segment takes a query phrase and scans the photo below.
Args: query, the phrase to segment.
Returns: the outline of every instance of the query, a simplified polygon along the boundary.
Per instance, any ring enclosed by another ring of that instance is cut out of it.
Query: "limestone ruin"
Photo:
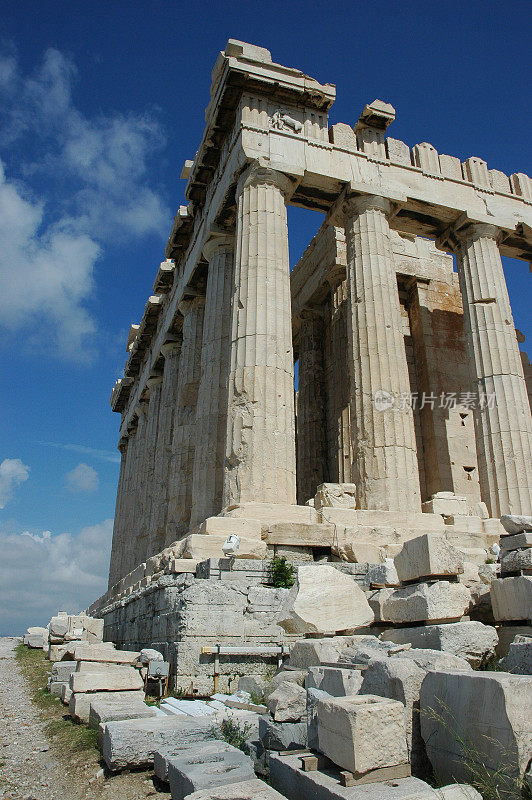
[[[183,166],[188,203],[179,209],[140,324],[130,326],[124,375],[113,388],[110,405],[121,415],[119,445],[121,460],[108,591],[88,612],[105,620],[105,637],[126,648],[157,647],[172,664],[176,675],[202,692],[211,691],[212,663],[208,647],[252,644],[279,653],[296,629],[277,624],[288,590],[266,588],[267,559],[282,554],[297,564],[324,561],[383,594],[371,601],[376,622],[458,622],[469,606],[470,586],[448,553],[438,576],[430,565],[440,557],[431,544],[410,571],[416,586],[401,586],[391,560],[408,541],[429,534],[473,569],[483,565],[504,531],[500,515],[532,515],[532,425],[527,381],[531,372],[526,355],[519,350],[500,255],[532,261],[532,180],[521,172],[508,177],[474,156],[463,163],[424,142],[413,147],[385,135],[396,115],[393,106],[379,100],[366,105],[355,125],[327,123],[336,88],[273,62],[269,50],[230,39],[214,66],[204,134],[195,157]],[[322,212],[324,224],[290,272],[286,204]],[[221,558],[227,536],[235,536],[236,558]],[[522,572],[505,580],[530,586]],[[368,579],[370,564],[378,566],[379,577]],[[512,621],[530,618],[509,610]]]

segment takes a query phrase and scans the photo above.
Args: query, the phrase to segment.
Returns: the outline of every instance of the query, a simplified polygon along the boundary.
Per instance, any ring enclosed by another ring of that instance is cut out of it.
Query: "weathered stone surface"
[[[355,641],[358,637],[351,635],[344,636],[327,637],[323,639],[304,639],[297,641],[291,646],[289,664],[297,670],[303,670],[305,675],[308,668],[323,663],[338,662],[341,653]]]
[[[97,661],[107,663],[134,664],[137,660],[140,652],[117,650],[104,644],[92,644],[81,642],[75,645],[73,652],[75,661]]]
[[[314,507],[318,510],[325,507],[356,509],[356,485],[348,483],[324,483],[318,486],[314,501]]]
[[[421,729],[430,761],[441,780],[468,781],[471,777],[459,738],[471,742],[486,769],[492,773],[497,784],[496,772],[514,779],[523,775],[528,765],[532,748],[532,728],[529,711],[532,706],[532,677],[511,675],[507,673],[442,671],[428,673],[423,682],[420,695]]]
[[[532,548],[532,532],[523,532],[502,537],[501,538],[500,544],[501,552],[502,557],[506,552],[523,548]]]
[[[456,495],[452,492],[441,491],[433,495],[431,500],[423,503],[422,508],[423,512],[428,513],[440,514],[443,516],[453,516],[457,514],[467,515],[468,511],[468,506],[467,497]]]
[[[293,682],[282,682],[267,698],[266,703],[269,710],[276,722],[297,722],[304,716],[306,709],[306,692],[304,688]]]
[[[405,718],[408,752],[414,773],[418,776],[424,776],[430,774],[430,768],[421,734],[419,711],[419,702],[421,686],[427,670],[411,659],[391,657],[384,660],[376,660],[370,661],[364,675],[360,693],[382,696],[401,702],[405,707]]]
[[[188,795],[187,800],[285,800],[282,795],[263,781],[255,778],[255,779],[212,788],[198,791]]]
[[[224,554],[222,547],[228,537],[224,534],[212,534],[208,535],[200,534],[190,534],[183,542],[183,548],[180,554],[181,558],[188,559],[194,559],[199,561],[210,558],[222,557]],[[267,554],[267,544],[259,539],[253,539],[245,537],[240,537],[238,554],[238,558],[255,559],[264,559]]]
[[[88,724],[90,728],[98,730],[100,725],[113,721],[129,719],[151,718],[158,716],[157,711],[140,700],[134,701],[122,698],[118,702],[115,698],[113,693],[108,699],[101,698],[90,703],[89,717]]]
[[[409,643],[400,644],[392,643],[388,641],[383,641],[375,636],[369,635],[357,635],[352,637],[352,639],[341,652],[340,659],[343,663],[347,662],[355,665],[368,663],[371,659],[379,659],[388,657],[402,651],[408,651],[410,647]]]
[[[530,620],[532,616],[532,576],[517,576],[494,580],[491,584],[490,591],[494,618],[498,621],[511,621]]]
[[[24,635],[24,644],[31,648],[36,649],[42,649],[44,641],[42,634],[28,634],[28,633]]]
[[[69,695],[65,694],[64,703],[68,695],[69,714],[75,720],[79,720],[84,722],[88,722],[90,713],[90,707],[92,703],[109,697],[110,692],[74,692],[69,688]],[[133,703],[143,702],[145,698],[144,691],[133,690],[125,692],[113,692],[113,698],[116,702]]]
[[[240,750],[222,741],[200,742],[194,747],[182,751],[178,754],[168,758],[167,773],[173,800],[182,800],[193,792],[217,787],[237,782],[252,780],[255,776],[250,758]]]
[[[532,516],[518,515],[503,515],[500,519],[502,525],[507,534],[511,535],[523,532],[532,532]]]
[[[269,696],[282,682],[292,682],[297,684],[300,686],[304,686],[307,673],[306,669],[284,669],[277,673],[266,686],[264,692],[265,696]]]
[[[515,550],[505,553],[501,559],[501,575],[503,576],[509,573],[518,573],[522,571],[528,572],[532,572],[532,547],[520,550]]]
[[[489,657],[494,655],[498,640],[497,632],[494,627],[475,621],[466,621],[439,625],[431,625],[408,628],[387,629],[381,635],[384,640],[400,643],[410,643],[413,648],[425,648],[444,651],[464,658],[472,666],[477,667]]]
[[[434,790],[426,782],[414,777],[406,778],[385,782],[371,783],[354,787],[342,787],[336,774],[318,770],[306,772],[302,772],[300,758],[296,755],[270,754],[269,764],[271,785],[290,800],[344,800],[441,800],[440,790]],[[448,800],[460,800],[455,797],[449,796]],[[478,800],[472,796],[470,800]]]
[[[212,720],[205,718],[193,718],[182,716],[158,717],[151,719],[114,721],[106,724],[103,741],[103,757],[110,770],[117,770],[129,767],[147,766],[153,763],[154,753],[165,748],[200,742],[209,737],[212,727]]]
[[[394,563],[393,559],[387,558],[383,563],[373,564],[369,568],[367,577],[370,587],[375,588],[392,587],[396,587],[400,585],[400,581]]]
[[[307,688],[307,711],[306,715],[307,729],[307,739],[308,747],[313,750],[318,750],[318,725],[317,700],[326,700],[331,696],[322,690],[313,688]]]
[[[279,615],[278,623],[289,633],[330,632],[356,628],[372,624],[374,617],[363,592],[350,577],[327,565],[303,566],[298,568],[296,582],[285,601]]]
[[[344,561],[354,563],[363,563],[378,564],[383,561],[385,549],[378,544],[367,541],[353,540],[349,540],[349,530],[346,529],[343,540],[333,545],[333,551],[337,555]]]
[[[77,663],[76,661],[59,661],[52,664],[51,671],[52,679],[58,681],[68,681],[71,674],[75,671]]]
[[[373,695],[357,695],[352,697],[319,699],[317,703],[318,727],[318,749],[339,766],[352,772],[363,773],[373,769],[406,763],[408,759],[404,707],[402,703]]]
[[[305,685],[307,689],[311,688],[323,690],[331,696],[340,697],[357,694],[361,687],[363,678],[361,670],[355,669],[339,668],[320,666],[315,666],[309,668]]]
[[[517,635],[511,643],[506,657],[501,660],[500,665],[504,670],[513,674],[528,675],[532,675],[532,636]]]
[[[123,671],[119,672],[89,672],[73,673],[70,678],[70,687],[73,692],[97,692],[106,691],[111,692],[137,690],[142,689],[144,684],[143,680],[139,672],[132,668],[127,668]]]
[[[307,745],[307,720],[295,722],[277,722],[265,716],[261,716],[259,720],[259,738],[265,748],[269,750],[276,750],[278,751],[301,748]]]
[[[433,583],[421,583],[402,587],[394,591],[383,599],[380,615],[380,619],[385,622],[403,623],[435,620],[456,620],[463,616],[469,605],[471,598],[470,591],[463,584],[444,581],[438,581]],[[380,590],[386,592],[389,590]]]
[[[394,561],[398,576],[401,581],[412,581],[433,576],[457,575],[463,571],[463,555],[451,545],[444,537],[437,534],[425,534],[405,542],[399,553],[395,556]]]

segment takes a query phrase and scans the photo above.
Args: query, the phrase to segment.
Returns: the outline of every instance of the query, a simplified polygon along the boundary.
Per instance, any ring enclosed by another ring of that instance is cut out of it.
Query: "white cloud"
[[[99,482],[98,472],[92,467],[82,462],[65,475],[66,484],[68,489],[72,491],[93,492],[97,490]]]
[[[120,463],[121,457],[117,451],[110,451],[98,449],[83,445],[79,445],[71,443],[66,443],[46,442],[40,441],[38,444],[51,447],[58,448],[91,456],[95,458],[113,463]],[[126,338],[124,335],[122,339]]]
[[[39,535],[26,532],[14,535],[0,532],[0,613],[0,635],[11,635],[22,634],[29,625],[45,625],[58,610],[66,610],[73,613],[82,610],[106,591],[108,567],[112,536],[113,521],[108,519],[101,523],[83,528],[77,536],[67,533],[52,536],[48,530]]]
[[[154,114],[102,114],[88,118],[76,108],[71,94],[76,72],[74,64],[56,49],[48,49],[37,73],[30,77],[22,75],[13,51],[0,55],[0,155],[4,147],[4,164],[0,162],[0,324],[11,331],[35,329],[38,322],[44,323],[31,341],[33,348],[51,337],[57,353],[71,359],[86,361],[91,359],[96,326],[86,304],[95,290],[95,268],[110,241],[130,241],[149,234],[163,235],[169,219],[169,212],[163,200],[149,183],[148,167],[150,156],[164,144],[164,136]],[[50,351],[47,340],[41,349]]]
[[[22,483],[28,479],[29,475],[29,467],[25,465],[19,458],[12,459],[6,458],[0,464],[0,509],[4,508],[8,501],[12,498],[14,490]]]

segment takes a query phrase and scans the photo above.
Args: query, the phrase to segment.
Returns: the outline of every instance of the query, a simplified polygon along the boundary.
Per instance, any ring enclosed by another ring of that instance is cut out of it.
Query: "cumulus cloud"
[[[93,492],[97,490],[99,483],[99,479],[97,471],[92,467],[82,462],[64,476],[67,487],[70,491]]]
[[[12,498],[14,491],[19,485],[27,480],[29,476],[29,467],[25,465],[19,458],[12,459],[6,458],[0,464],[0,509],[4,508],[8,501]]]
[[[45,625],[58,610],[64,610],[74,613],[84,609],[94,600],[106,591],[108,568],[112,536],[113,519],[107,519],[101,523],[83,528],[76,537],[69,533],[53,535],[47,530],[40,534],[25,532],[20,534],[0,533],[0,622],[0,635],[20,635],[31,625]]]
[[[35,329],[37,321],[44,321],[59,355],[77,360],[91,359],[96,324],[86,305],[95,290],[95,269],[109,242],[119,240],[126,242],[151,234],[163,235],[170,214],[160,195],[149,184],[148,168],[150,156],[164,144],[164,135],[154,114],[102,114],[89,118],[77,108],[73,99],[73,88],[76,77],[76,66],[56,49],[48,49],[36,73],[28,77],[21,72],[14,52],[0,53],[0,158],[0,275],[0,325],[11,331]],[[40,337],[33,337],[32,345],[37,346]]]

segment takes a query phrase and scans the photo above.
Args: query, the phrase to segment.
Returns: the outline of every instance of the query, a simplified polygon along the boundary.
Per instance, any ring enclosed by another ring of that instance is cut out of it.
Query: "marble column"
[[[135,414],[137,418],[137,426],[134,436],[131,469],[127,493],[128,499],[127,518],[127,534],[125,538],[124,555],[124,574],[130,573],[142,560],[140,556],[142,544],[139,538],[142,532],[140,524],[142,518],[144,479],[144,465],[146,442],[146,431],[148,403],[147,399],[142,399],[135,408]]]
[[[478,398],[474,414],[481,497],[488,506],[492,518],[504,514],[532,514],[532,421],[523,371],[497,239],[499,232],[496,227],[486,224],[471,224],[453,236],[464,309],[465,331]]]
[[[179,310],[183,314],[182,345],[179,367],[171,458],[169,471],[168,506],[165,546],[185,536],[189,531],[192,502],[192,481],[197,432],[196,423],[196,408],[201,365],[201,351],[205,301],[205,296],[199,296],[191,300],[180,303]]]
[[[161,353],[164,358],[164,366],[158,424],[154,479],[156,498],[151,508],[149,539],[149,550],[152,555],[161,551],[165,545],[165,534],[168,506],[168,487],[176,403],[180,356],[182,343],[180,339],[173,341],[167,341],[161,348]]]
[[[231,302],[230,363],[229,369],[227,427],[223,503],[225,507],[248,502],[269,502],[292,504],[296,501],[295,429],[294,402],[294,371],[292,343],[288,235],[285,198],[291,187],[288,177],[273,170],[253,165],[240,178],[237,189],[237,217],[234,279]]]
[[[121,578],[121,553],[123,549],[123,544],[125,525],[124,515],[126,504],[126,489],[128,446],[129,438],[123,437],[119,441],[118,448],[121,454],[121,459],[116,501],[113,531],[111,557],[109,572],[109,579],[108,588],[110,588]]]
[[[162,385],[162,375],[151,376],[147,381],[149,396],[147,411],[144,452],[142,470],[142,484],[140,490],[141,511],[140,511],[138,540],[139,546],[139,562],[145,561],[152,553],[149,544],[150,528],[152,507],[160,500],[159,490],[155,485],[155,471],[158,424]]]
[[[209,264],[206,292],[205,310],[201,356],[201,377],[199,386],[196,419],[197,432],[193,474],[191,526],[199,524],[208,517],[219,513],[222,508],[223,478],[225,451],[225,426],[227,406],[227,392],[223,390],[227,379],[229,359],[230,303],[232,286],[234,255],[234,237],[222,234],[212,235],[203,249],[203,254]]]
[[[388,220],[392,205],[385,199],[375,196],[366,196],[345,201],[342,209],[345,215],[347,254],[348,321],[347,325],[349,361],[351,380],[351,427],[353,456],[352,481],[358,485],[359,508],[396,511],[421,511],[419,475],[412,408],[404,400],[411,394],[400,313],[398,289]]]
[[[297,434],[297,481],[298,501],[301,505],[314,496],[318,485],[328,480],[326,430],[326,401],[324,379],[324,322],[321,315],[313,311],[303,311],[299,337],[299,364]]]

